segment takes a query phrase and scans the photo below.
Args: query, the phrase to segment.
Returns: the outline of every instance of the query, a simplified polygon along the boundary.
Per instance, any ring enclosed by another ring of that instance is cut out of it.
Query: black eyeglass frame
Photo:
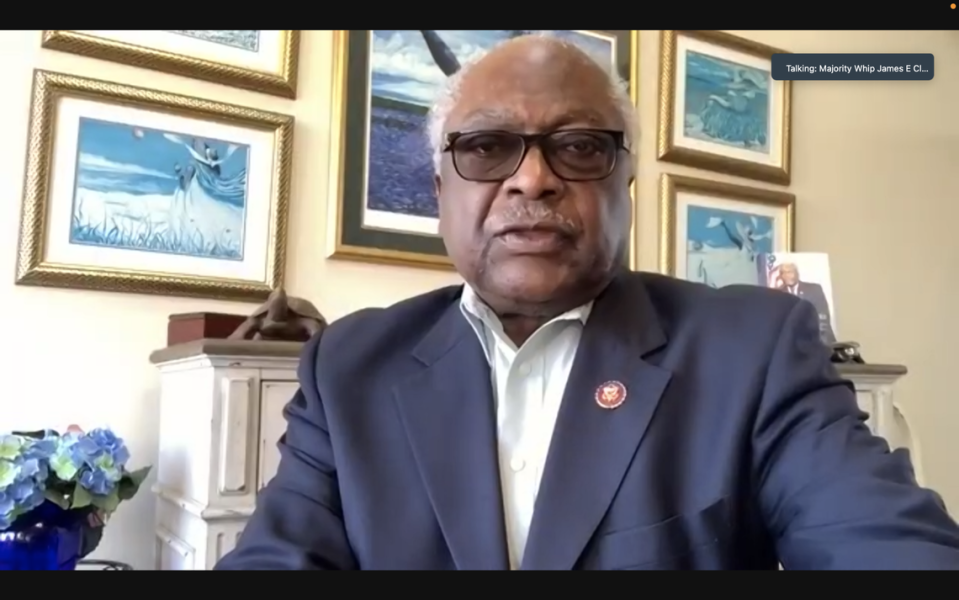
[[[599,181],[610,176],[617,166],[620,152],[630,152],[630,148],[626,144],[626,135],[624,131],[618,130],[588,128],[564,129],[538,133],[521,133],[503,130],[486,130],[458,131],[447,133],[445,137],[445,143],[441,150],[442,153],[450,153],[453,165],[458,175],[467,181],[479,183],[491,183],[504,181],[515,175],[523,163],[530,149],[538,144],[542,149],[541,141],[557,134],[575,133],[608,135],[612,138],[615,151],[607,171],[601,175],[582,178],[569,178],[561,176],[550,161],[549,153],[543,152],[543,159],[555,175],[564,181],[575,182]],[[478,135],[507,135],[520,140],[523,144],[522,151],[512,170],[508,174],[489,179],[478,179],[465,177],[460,171],[453,146],[457,141],[465,136]]]

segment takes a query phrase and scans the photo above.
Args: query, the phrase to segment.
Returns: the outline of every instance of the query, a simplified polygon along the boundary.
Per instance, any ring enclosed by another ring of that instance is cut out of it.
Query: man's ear
[[[442,181],[439,175],[434,175],[434,193],[438,199],[441,193]]]

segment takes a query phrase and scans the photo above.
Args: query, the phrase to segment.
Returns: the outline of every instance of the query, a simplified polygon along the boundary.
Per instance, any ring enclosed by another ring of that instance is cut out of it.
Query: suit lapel
[[[649,297],[637,276],[628,274],[618,277],[597,300],[583,333],[562,402],[549,450],[522,565],[523,570],[565,570],[572,569],[607,510],[633,458],[671,377],[669,372],[643,360],[643,356],[663,346],[667,341]],[[627,394],[623,403],[615,409],[604,409],[597,404],[595,397],[598,387],[611,380],[623,384]]]
[[[509,566],[497,453],[495,410],[488,364],[479,341],[460,311],[458,302],[453,304],[412,353],[424,368],[395,389],[397,404],[431,502],[457,567],[462,570],[507,570]]]

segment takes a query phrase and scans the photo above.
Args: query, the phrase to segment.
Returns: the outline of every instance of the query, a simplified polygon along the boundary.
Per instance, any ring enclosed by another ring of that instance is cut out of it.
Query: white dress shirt
[[[584,325],[592,307],[591,303],[570,311],[549,321],[532,334],[519,349],[505,334],[499,320],[467,284],[464,288],[461,304],[462,312],[477,334],[490,366],[492,387],[497,417],[499,466],[503,496],[506,531],[511,568],[518,569],[522,561],[537,495],[555,423]]]

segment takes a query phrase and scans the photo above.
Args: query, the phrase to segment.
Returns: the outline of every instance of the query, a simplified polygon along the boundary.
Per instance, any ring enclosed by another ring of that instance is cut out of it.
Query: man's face
[[[784,264],[780,269],[780,274],[786,286],[795,286],[799,279],[798,269],[794,265],[788,264]]]
[[[627,248],[631,219],[630,186],[633,174],[631,157],[620,149],[614,150],[615,166],[609,175],[596,181],[567,181],[557,175],[544,158],[544,145],[531,144],[514,174],[499,182],[469,182],[457,172],[450,152],[445,153],[436,185],[440,208],[440,229],[450,256],[462,276],[486,299],[505,305],[549,304],[596,281],[605,281]],[[534,44],[490,54],[464,77],[458,101],[447,121],[446,133],[500,131],[528,134],[590,129],[623,131],[624,125],[608,98],[606,77],[595,65]],[[568,152],[588,153],[590,146],[574,140],[568,144]],[[490,153],[492,146],[475,150]]]

